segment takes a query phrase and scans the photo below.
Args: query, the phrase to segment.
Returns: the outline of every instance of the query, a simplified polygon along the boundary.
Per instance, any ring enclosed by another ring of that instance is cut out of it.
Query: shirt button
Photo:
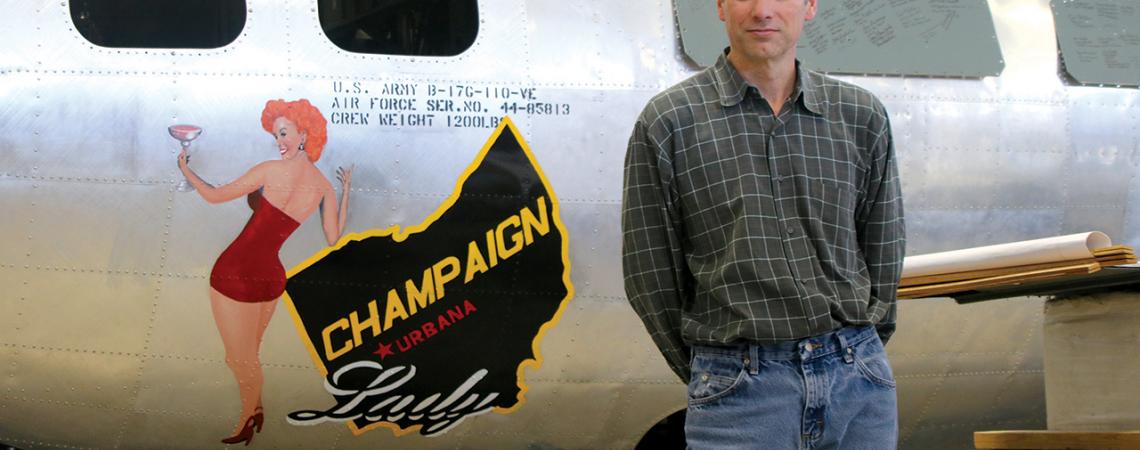
[[[709,376],[708,374],[704,374],[701,376],[701,380],[703,381],[707,381],[709,380]]]
[[[796,228],[792,227],[790,227],[787,232],[788,232],[789,235],[795,235],[796,233]]]

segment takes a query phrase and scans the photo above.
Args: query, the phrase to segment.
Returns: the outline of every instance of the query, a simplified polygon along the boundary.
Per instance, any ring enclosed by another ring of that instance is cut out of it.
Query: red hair
[[[275,134],[273,128],[273,122],[279,117],[284,117],[295,124],[299,132],[308,135],[303,146],[309,160],[315,163],[320,157],[327,140],[327,123],[321,112],[306,99],[289,102],[279,99],[278,100],[268,100],[262,113],[261,120],[263,128],[271,134]]]

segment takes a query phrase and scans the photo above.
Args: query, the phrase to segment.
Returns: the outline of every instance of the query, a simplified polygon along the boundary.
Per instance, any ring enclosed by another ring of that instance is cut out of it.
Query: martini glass
[[[203,132],[202,128],[194,125],[183,124],[168,126],[168,131],[171,136],[180,142],[182,147],[189,152],[189,147],[192,141],[196,139]],[[193,186],[184,178],[177,186],[177,190],[181,192],[186,192],[194,190]]]

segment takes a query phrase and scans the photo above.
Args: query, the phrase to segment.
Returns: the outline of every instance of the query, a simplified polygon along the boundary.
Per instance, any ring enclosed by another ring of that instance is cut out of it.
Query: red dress
[[[222,253],[214,264],[210,277],[210,284],[215,290],[232,299],[243,302],[258,302],[271,301],[281,296],[285,289],[286,275],[278,254],[285,240],[299,227],[299,223],[259,195],[255,201],[252,195],[249,202],[255,203],[253,214],[240,234]]]

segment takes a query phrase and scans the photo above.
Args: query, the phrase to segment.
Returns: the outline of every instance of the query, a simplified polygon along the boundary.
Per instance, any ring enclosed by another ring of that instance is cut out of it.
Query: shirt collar
[[[743,100],[750,86],[727,59],[728,48],[720,56],[712,68],[715,83],[720,96],[720,104],[726,107],[738,104]],[[802,104],[810,111],[819,115],[823,109],[820,100],[824,97],[816,74],[802,66],[797,58],[796,63],[797,82],[792,94],[791,99],[802,100]]]

